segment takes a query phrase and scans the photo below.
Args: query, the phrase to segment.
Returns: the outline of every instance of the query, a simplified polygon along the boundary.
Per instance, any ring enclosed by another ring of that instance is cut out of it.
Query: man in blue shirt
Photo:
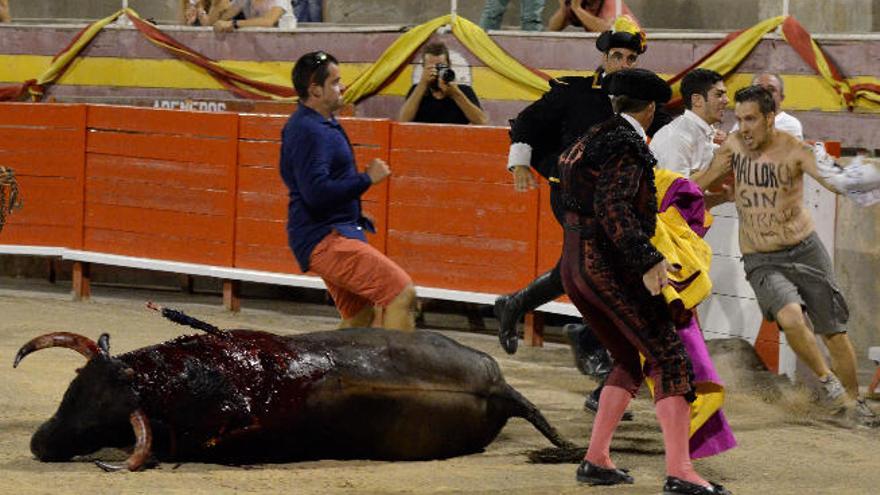
[[[332,55],[320,51],[306,54],[297,61],[292,73],[293,85],[300,98],[299,105],[283,129],[280,168],[282,178],[289,189],[288,236],[290,246],[303,272],[310,271],[322,277],[342,317],[341,327],[367,327],[374,321],[376,307],[383,308],[383,327],[405,330],[414,329],[413,314],[415,291],[411,279],[402,268],[367,243],[364,230],[374,232],[372,223],[362,215],[360,197],[374,184],[378,184],[391,174],[388,165],[380,159],[371,160],[364,173],[358,173],[351,145],[345,132],[334,117],[334,112],[343,106],[342,94],[344,90],[337,61]]]

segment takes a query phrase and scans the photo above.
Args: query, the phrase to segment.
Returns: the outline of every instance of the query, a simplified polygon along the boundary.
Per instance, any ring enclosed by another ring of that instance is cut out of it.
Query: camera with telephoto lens
[[[434,81],[432,85],[435,89],[439,89],[439,81],[441,80],[448,84],[449,83],[455,80],[456,76],[455,72],[446,64],[436,64],[435,67],[437,71],[437,80]]]

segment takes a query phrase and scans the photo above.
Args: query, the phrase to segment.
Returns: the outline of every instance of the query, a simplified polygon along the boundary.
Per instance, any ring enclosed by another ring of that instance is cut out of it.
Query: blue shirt
[[[289,244],[302,270],[308,272],[310,256],[315,246],[334,229],[345,237],[359,239],[366,242],[364,227],[372,231],[372,225],[361,214],[360,196],[370,187],[371,181],[367,173],[357,173],[352,147],[343,129],[333,117],[327,119],[313,109],[301,104],[291,116],[283,129],[280,162],[281,176],[289,190],[288,217],[287,231]]]

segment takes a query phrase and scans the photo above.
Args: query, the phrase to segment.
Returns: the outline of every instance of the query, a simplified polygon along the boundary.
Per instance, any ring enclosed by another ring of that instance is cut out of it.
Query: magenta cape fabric
[[[702,193],[695,182],[682,178],[675,181],[669,186],[659,208],[661,213],[670,207],[675,207],[694,232],[703,237],[708,230],[704,225],[706,213]],[[690,458],[701,458],[715,455],[737,446],[735,438],[722,410],[719,409],[690,438]],[[687,325],[678,328],[678,333],[691,360],[697,386],[702,383],[710,383],[723,387],[723,384],[714,367],[696,317],[692,317]]]

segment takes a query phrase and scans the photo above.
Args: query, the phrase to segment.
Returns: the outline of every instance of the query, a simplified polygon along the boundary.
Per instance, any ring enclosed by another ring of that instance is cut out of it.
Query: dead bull
[[[243,463],[328,458],[352,458],[398,460],[438,459],[478,452],[491,442],[511,417],[524,417],[556,446],[570,447],[533,404],[504,381],[497,362],[490,356],[432,332],[399,333],[376,329],[351,329],[285,336],[250,330],[222,330],[166,308],[162,313],[171,319],[209,331],[111,357],[107,333],[96,342],[74,333],[52,333],[32,339],[17,352],[15,366],[32,351],[50,347],[67,347],[82,353],[88,360],[67,389],[57,412],[36,431],[31,440],[31,451],[41,461],[64,461],[108,447],[136,446],[124,465],[97,464],[106,470],[141,469],[151,457],[160,460],[196,460],[225,463]]]

